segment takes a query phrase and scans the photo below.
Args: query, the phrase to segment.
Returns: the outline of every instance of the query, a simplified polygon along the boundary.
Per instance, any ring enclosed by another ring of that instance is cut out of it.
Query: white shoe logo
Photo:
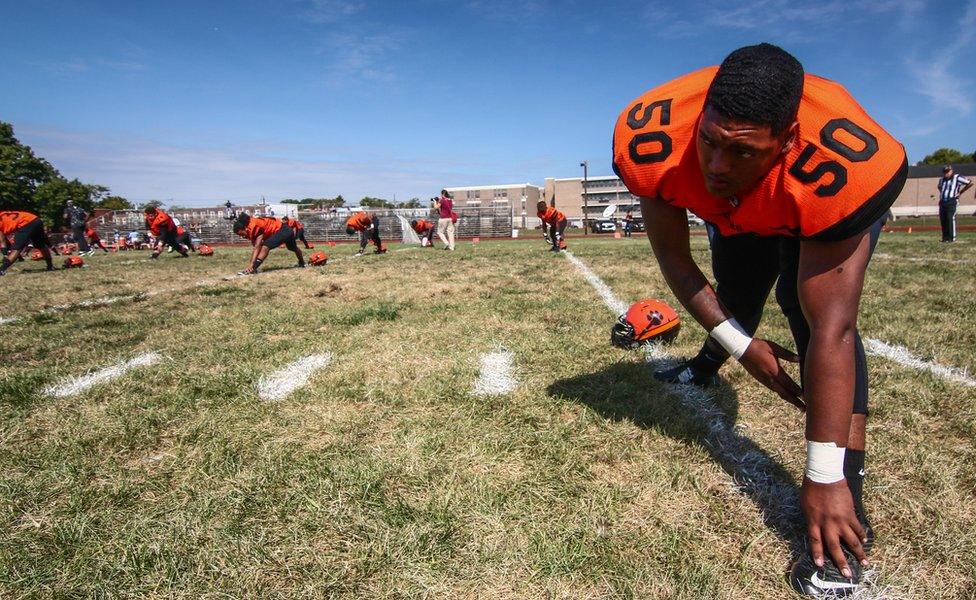
[[[817,587],[821,589],[853,589],[857,587],[857,584],[844,582],[830,582],[820,579],[819,574],[815,572],[811,578],[811,582]]]

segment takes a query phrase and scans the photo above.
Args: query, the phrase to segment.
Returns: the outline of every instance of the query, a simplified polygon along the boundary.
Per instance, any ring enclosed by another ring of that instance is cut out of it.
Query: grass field
[[[804,456],[802,416],[734,365],[724,367],[725,384],[693,409],[684,391],[654,383],[644,353],[615,350],[607,343],[614,316],[569,259],[546,252],[542,240],[461,244],[455,253],[415,248],[353,259],[354,246],[331,247],[332,262],[322,269],[290,269],[294,256],[274,250],[261,276],[223,280],[244,266],[244,248],[219,248],[215,257],[148,261],[144,252],[93,256],[86,269],[42,274],[38,263],[19,263],[0,283],[2,359],[0,374],[0,598],[132,597],[790,598],[784,575],[802,528],[794,502]],[[877,357],[870,359],[872,393],[866,502],[878,536],[872,597],[968,598],[976,591],[976,389]],[[907,348],[923,359],[976,373],[976,234],[965,233],[950,247],[927,234],[885,234],[870,269],[859,322],[864,336]],[[644,240],[571,239],[571,250],[626,302],[653,295],[674,304]],[[330,359],[304,386],[278,401],[263,400],[256,388],[262,377],[314,353]],[[44,388],[151,351],[165,358],[73,395],[53,397]],[[476,393],[482,355],[503,349],[514,363],[515,390],[495,395]],[[764,335],[792,347],[785,321],[771,302],[764,322]],[[704,334],[688,321],[670,355],[695,353]],[[695,237],[695,256],[707,267],[707,240]],[[758,477],[746,464],[765,466]]]

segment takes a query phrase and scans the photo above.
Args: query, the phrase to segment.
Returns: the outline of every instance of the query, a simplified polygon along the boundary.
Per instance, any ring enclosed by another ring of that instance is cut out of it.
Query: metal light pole
[[[582,191],[584,212],[583,210],[583,221],[584,235],[588,235],[587,222],[587,213],[588,205],[586,193],[588,182],[588,161],[584,161],[579,164],[583,169],[584,176],[583,177],[583,186]]]

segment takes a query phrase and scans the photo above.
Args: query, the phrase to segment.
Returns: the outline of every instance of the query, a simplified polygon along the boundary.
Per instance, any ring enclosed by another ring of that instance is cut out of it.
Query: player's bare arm
[[[805,241],[801,243],[798,284],[800,302],[811,331],[805,366],[805,399],[808,407],[805,437],[810,441],[835,444],[839,448],[847,447],[850,436],[855,379],[854,360],[857,313],[870,246],[869,235],[865,232],[850,239],[836,242]],[[823,564],[825,551],[843,572],[851,573],[840,544],[842,540],[860,562],[868,564],[861,542],[866,535],[856,516],[850,491],[844,480],[831,483],[818,483],[805,478],[801,495],[801,505],[806,515],[812,556],[819,566]]]
[[[641,208],[647,224],[646,232],[659,265],[667,283],[680,302],[707,331],[711,331],[720,324],[733,317],[720,303],[715,292],[691,255],[686,211],[682,208],[672,206],[658,199],[641,198]],[[758,338],[753,338],[740,361],[749,373],[761,383],[798,408],[803,409],[802,390],[783,367],[780,361],[798,362],[798,357],[792,352],[772,342]]]

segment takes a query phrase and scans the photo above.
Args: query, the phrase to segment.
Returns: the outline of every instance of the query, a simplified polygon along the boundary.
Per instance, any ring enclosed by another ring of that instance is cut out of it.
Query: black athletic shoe
[[[817,567],[809,553],[805,551],[797,560],[792,567],[788,577],[791,587],[798,592],[805,595],[817,597],[845,597],[854,593],[861,582],[863,575],[862,569],[853,555],[845,547],[844,552],[853,577],[849,578],[844,577],[829,558],[825,558],[824,568]]]
[[[694,367],[693,362],[689,360],[681,363],[673,368],[653,372],[653,377],[657,380],[665,383],[676,384],[690,384],[705,388],[713,386],[718,383],[718,376],[714,373],[707,373],[701,372]]]

